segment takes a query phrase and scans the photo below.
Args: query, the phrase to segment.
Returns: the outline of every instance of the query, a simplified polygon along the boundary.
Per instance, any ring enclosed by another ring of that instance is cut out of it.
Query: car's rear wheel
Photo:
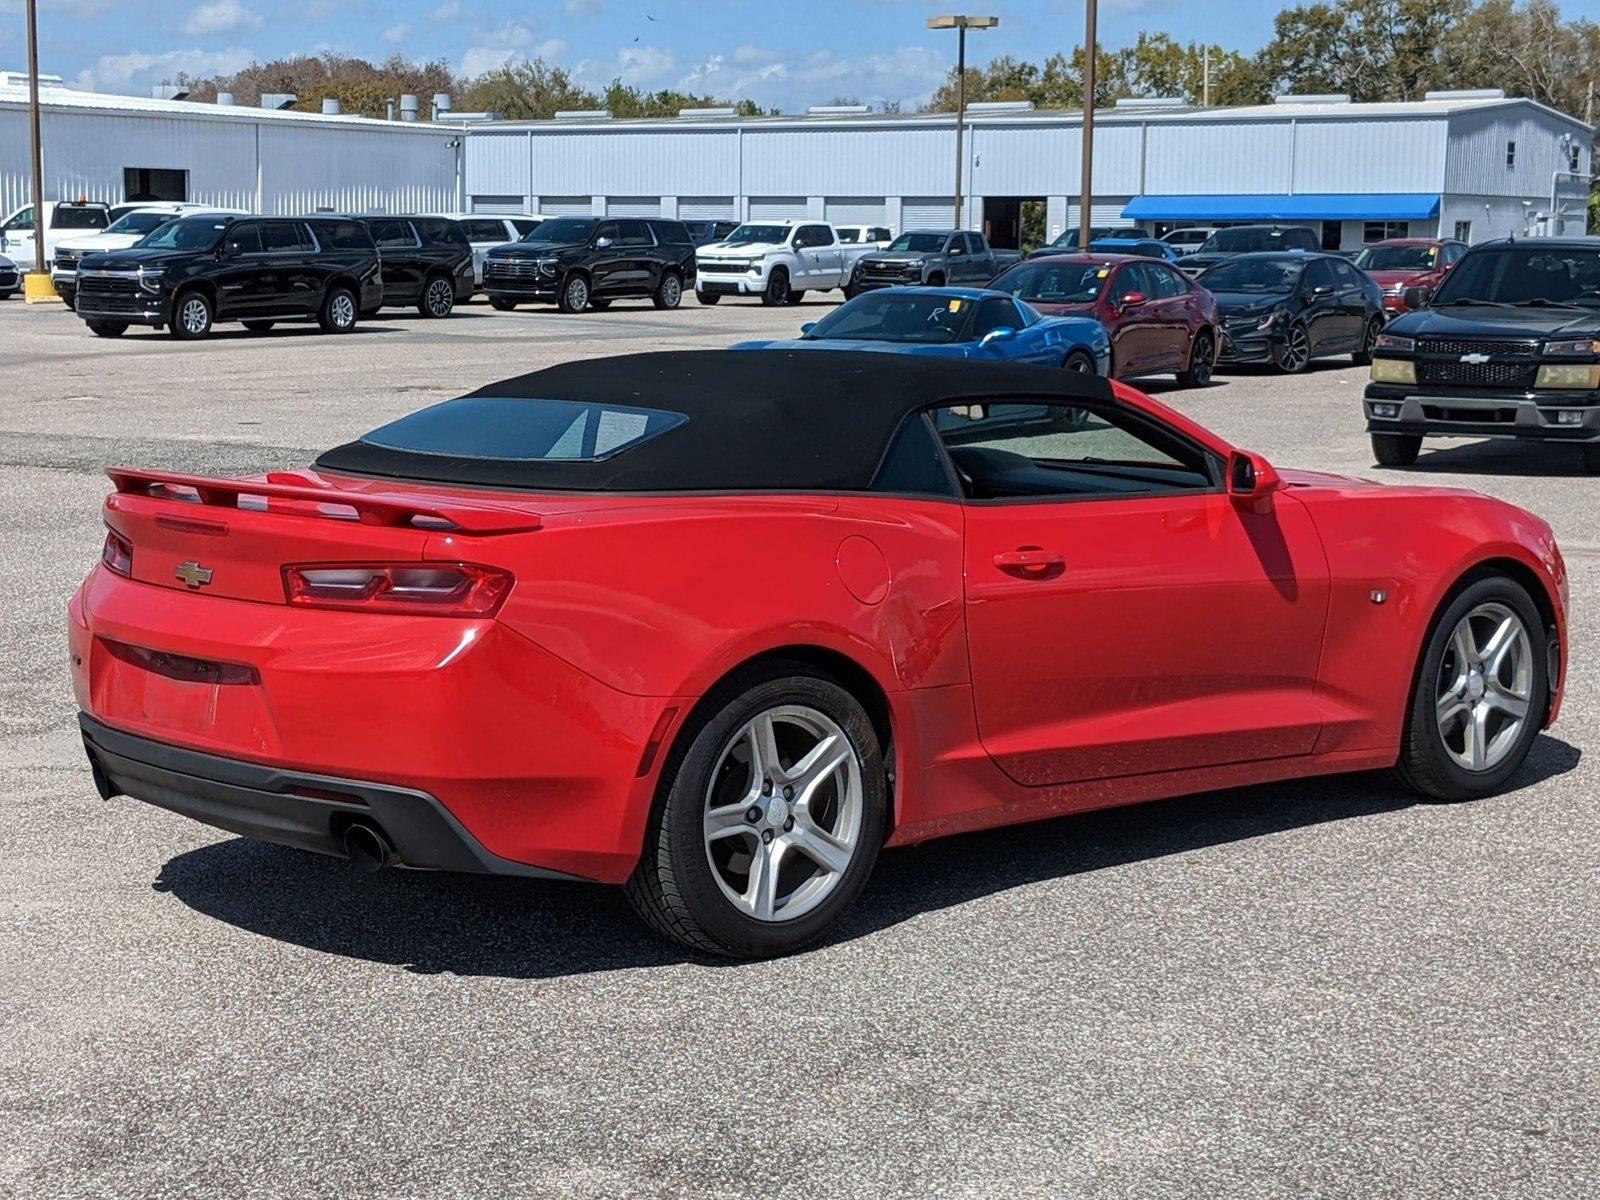
[[[517,306],[517,301],[508,298],[491,296],[489,302],[492,308],[498,311],[513,311]]]
[[[119,337],[128,329],[128,323],[116,321],[92,320],[86,323],[91,332],[100,337]]]
[[[1177,373],[1177,381],[1184,387],[1203,387],[1208,385],[1212,376],[1214,361],[1214,345],[1211,333],[1202,330],[1193,340],[1188,367]]]
[[[453,281],[444,275],[435,275],[426,282],[423,294],[418,304],[419,315],[428,318],[441,318],[449,315],[453,309],[455,301],[455,291]]]
[[[271,320],[247,320],[242,322],[243,327],[250,332],[259,333],[265,333],[271,330],[275,326],[275,321]]]
[[[1352,362],[1358,366],[1366,366],[1371,365],[1373,349],[1377,338],[1383,329],[1384,321],[1382,317],[1374,317],[1368,323],[1363,334],[1363,338],[1360,348],[1352,354]]]
[[[574,273],[568,276],[561,288],[558,299],[558,307],[563,312],[571,314],[581,313],[590,307],[591,294],[588,279],[582,275]]]
[[[1376,463],[1381,466],[1402,467],[1413,465],[1417,460],[1423,440],[1421,435],[1382,434],[1374,433],[1370,438],[1373,455]]]
[[[1297,323],[1290,325],[1284,335],[1283,343],[1276,350],[1276,366],[1282,372],[1288,374],[1298,374],[1305,370],[1310,360],[1309,336],[1305,327]]]
[[[680,305],[682,298],[682,281],[675,272],[666,272],[661,276],[651,300],[657,309],[676,309]]]
[[[880,747],[870,719],[856,698],[828,677],[799,663],[774,663],[729,681],[705,700],[705,719],[682,739],[664,769],[662,797],[650,823],[643,854],[626,890],[636,910],[657,932],[702,952],[753,959],[791,952],[822,936],[857,899],[874,864],[885,833],[886,780]]]
[[[173,317],[170,328],[171,335],[178,340],[197,340],[205,337],[210,333],[213,322],[213,311],[210,300],[197,288],[179,294],[174,302]]]
[[[787,271],[781,268],[776,268],[771,273],[767,287],[762,294],[762,302],[769,306],[781,306],[789,303],[790,281]]]
[[[319,314],[319,324],[323,331],[330,333],[347,333],[355,328],[359,315],[357,297],[347,286],[337,285],[328,290]]]
[[[1520,768],[1543,724],[1549,698],[1549,634],[1528,592],[1519,584],[1499,574],[1478,579],[1459,592],[1445,608],[1430,633],[1409,706],[1396,775],[1405,786],[1428,798],[1450,801],[1480,797],[1496,791]]]
[[[720,293],[702,291],[697,289],[696,294],[697,301],[703,305],[717,305],[723,297]]]

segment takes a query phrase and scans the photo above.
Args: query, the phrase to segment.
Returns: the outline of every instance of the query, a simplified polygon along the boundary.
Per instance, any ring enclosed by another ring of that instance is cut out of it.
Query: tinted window
[[[967,236],[969,244],[974,253],[986,253],[989,248],[984,236],[980,233],[969,233]]]
[[[30,230],[33,224],[33,210],[30,205],[20,210],[7,221],[1,229],[7,232]]]
[[[1352,265],[1348,262],[1342,260],[1331,263],[1337,280],[1341,288],[1347,289],[1364,287],[1364,276]]]
[[[1286,294],[1292,290],[1301,271],[1301,264],[1295,260],[1283,258],[1244,258],[1221,263],[1207,271],[1200,278],[1201,284],[1210,291],[1239,292],[1267,294]]]
[[[978,308],[972,333],[972,338],[981,338],[986,334],[998,329],[1020,329],[1021,323],[1015,305],[1011,300],[988,299],[981,302]]]
[[[654,241],[648,228],[643,220],[622,220],[617,223],[617,240],[619,245],[633,247],[648,247],[653,245]]]
[[[833,245],[835,241],[832,230],[825,226],[815,225],[807,225],[800,228],[795,239],[795,247],[816,247]]]
[[[425,219],[412,219],[411,224],[424,244],[435,246],[445,246],[463,248],[468,245],[466,236],[457,222],[445,219]]]
[[[533,220],[526,220],[513,218],[510,223],[518,236],[525,236],[534,231],[539,226],[540,222]]]
[[[367,225],[374,242],[380,249],[393,248],[412,248],[418,243],[409,222],[393,219],[368,220]]]
[[[1098,297],[1111,270],[1107,265],[1094,263],[1056,263],[1045,261],[1026,261],[1011,268],[988,285],[997,290],[1008,292],[1022,300],[1061,304],[1090,303]]]
[[[1139,293],[1147,299],[1157,298],[1157,284],[1143,264],[1134,263],[1123,266],[1117,273],[1113,280],[1114,296],[1118,300],[1132,293]]]
[[[1436,307],[1456,302],[1486,301],[1499,303],[1522,304],[1541,301],[1553,304],[1570,304],[1583,307],[1600,307],[1600,251],[1575,247],[1543,247],[1528,244],[1476,250],[1465,255],[1440,286],[1432,305]]]
[[[292,222],[268,222],[261,225],[262,250],[267,253],[300,251],[303,247],[304,243],[297,224]]]
[[[858,227],[836,227],[835,231],[840,244],[857,244],[863,240],[863,230]]]
[[[1150,266],[1148,270],[1155,283],[1157,296],[1164,299],[1177,297],[1187,294],[1190,289],[1188,283],[1176,271],[1160,266]]]
[[[889,251],[906,251],[920,253],[937,253],[943,249],[946,239],[945,235],[939,233],[919,232],[903,233],[888,246]]]
[[[613,244],[617,243],[620,234],[617,222],[612,221],[602,223],[596,228],[593,237],[593,241],[597,242],[603,239],[610,239]]]
[[[679,413],[629,406],[554,400],[490,397],[462,397],[416,412],[364,435],[361,440],[369,445],[422,454],[507,461],[590,461],[609,458],[684,423],[685,418]]]
[[[960,297],[870,292],[844,304],[817,323],[806,336],[807,340],[845,339],[927,344],[944,344],[968,339],[967,327],[973,303]]]
[[[370,250],[374,248],[373,240],[367,230],[355,221],[339,221],[337,222],[319,222],[315,227],[315,232],[318,239],[325,247],[340,249],[361,249]]]
[[[221,241],[224,233],[233,223],[231,218],[205,217],[196,217],[172,221],[158,228],[141,242],[141,246],[148,248],[203,251],[214,249]]]
[[[123,216],[106,229],[107,234],[136,234],[141,236],[150,232],[174,218],[173,213],[144,210],[137,210]]]
[[[917,414],[909,420],[896,435],[872,483],[873,491],[906,494],[952,497],[956,494],[936,436],[931,429],[927,415]]]
[[[504,223],[499,220],[481,219],[463,220],[461,226],[466,237],[472,242],[504,242],[508,240]]]
[[[1421,271],[1431,270],[1437,262],[1438,250],[1430,246],[1376,246],[1363,249],[1355,259],[1355,264],[1364,270],[1398,270]]]
[[[790,226],[771,224],[754,224],[746,223],[735,228],[725,239],[730,245],[762,243],[783,244],[789,239]]]
[[[58,206],[51,220],[51,229],[103,229],[110,223],[107,209],[96,207]]]
[[[1326,260],[1314,260],[1309,264],[1305,273],[1306,287],[1313,289],[1333,289],[1338,286],[1330,263]]]
[[[885,242],[890,240],[890,232],[887,228],[879,227],[873,227],[869,232],[869,240],[875,242],[883,241]]]
[[[597,224],[593,218],[554,218],[540,223],[528,237],[532,240],[562,244],[576,244],[587,243]]]
[[[646,221],[657,241],[662,244],[683,245],[693,244],[693,240],[687,227],[682,222],[667,220]]]
[[[247,254],[255,254],[262,252],[262,246],[260,226],[255,223],[237,223],[228,231],[227,240],[230,253]],[[154,239],[146,239],[146,245],[151,244]]]
[[[1210,465],[1204,453],[1166,431],[1144,425],[1127,415],[1064,404],[968,404],[935,410],[935,425],[969,497],[980,500],[1030,497],[1121,496],[1212,488]]]
[[[1202,252],[1242,253],[1300,248],[1317,249],[1316,244],[1309,230],[1248,227],[1219,230],[1210,236],[1202,247]]]
[[[949,255],[964,255],[968,253],[968,245],[965,235],[957,234],[948,239],[945,245],[945,253]]]

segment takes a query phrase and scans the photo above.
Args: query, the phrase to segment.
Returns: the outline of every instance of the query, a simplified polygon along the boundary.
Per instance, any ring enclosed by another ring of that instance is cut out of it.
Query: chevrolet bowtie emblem
[[[213,577],[213,570],[202,566],[195,561],[189,561],[181,564],[176,568],[175,577],[191,589],[197,589],[210,583]]]
[[[1487,354],[1477,353],[1471,353],[1460,356],[1459,362],[1466,364],[1480,365],[1489,363],[1491,356]]]

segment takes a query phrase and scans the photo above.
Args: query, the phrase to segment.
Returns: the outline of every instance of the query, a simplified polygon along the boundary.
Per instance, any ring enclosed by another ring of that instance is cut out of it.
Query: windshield
[[[790,231],[790,226],[766,224],[740,224],[725,240],[728,244],[783,243],[787,241]]]
[[[597,225],[596,218],[555,218],[542,221],[521,240],[566,244],[587,243]]]
[[[143,235],[176,218],[171,212],[149,211],[136,211],[127,214],[111,225],[104,231],[108,234],[130,234]]]
[[[942,344],[960,341],[973,306],[971,301],[958,297],[868,293],[836,309],[804,336],[806,340],[846,339],[923,344]]]
[[[1437,262],[1438,249],[1430,246],[1393,246],[1389,247],[1370,247],[1362,250],[1355,260],[1355,265],[1364,270],[1411,271],[1424,271],[1433,269]]]
[[[1204,273],[1200,283],[1211,292],[1238,292],[1268,294],[1283,294],[1292,291],[1302,267],[1298,261],[1283,259],[1244,259],[1224,262]]]
[[[1523,305],[1560,304],[1600,308],[1600,250],[1569,247],[1556,248],[1518,245],[1470,252],[1453,268],[1435,295],[1433,305],[1476,302]]]
[[[229,219],[212,217],[194,217],[167,221],[142,239],[137,245],[142,248],[205,251],[213,249],[220,243],[223,233],[231,223]]]
[[[903,233],[893,241],[887,249],[891,251],[930,252],[940,252],[945,246],[946,234],[922,232],[920,233]]]
[[[1294,248],[1297,239],[1290,234],[1294,231],[1282,229],[1236,228],[1219,230],[1211,235],[1201,246],[1202,252],[1240,253]]]
[[[108,212],[105,208],[61,205],[56,208],[50,226],[55,229],[104,229],[108,223]]]
[[[1099,263],[1057,263],[1046,261],[1030,261],[1018,265],[1007,271],[988,285],[993,289],[1006,292],[1026,301],[1060,304],[1085,304],[1093,302],[1099,295],[1111,270],[1110,266]]]
[[[835,230],[839,242],[852,244],[861,242],[863,231],[857,228],[847,227],[840,227]]]

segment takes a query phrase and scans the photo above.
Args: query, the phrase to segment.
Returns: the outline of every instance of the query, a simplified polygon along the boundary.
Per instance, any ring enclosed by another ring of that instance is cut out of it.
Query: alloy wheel
[[[356,319],[356,308],[354,299],[346,293],[341,292],[332,299],[329,308],[330,316],[335,328],[344,329],[351,327]]]
[[[1293,324],[1287,332],[1280,357],[1280,368],[1286,372],[1295,373],[1306,367],[1309,357],[1309,346],[1305,329]]]
[[[681,285],[676,276],[669,275],[662,281],[661,288],[662,300],[666,307],[671,308],[677,307],[681,301],[682,291]]]
[[[180,312],[180,320],[186,333],[192,336],[199,336],[206,332],[210,322],[209,310],[205,300],[198,296],[191,296],[182,306]]]
[[[724,746],[712,772],[704,801],[703,840],[712,873],[725,898],[746,915],[763,922],[788,922],[812,910],[837,888],[854,859],[860,843],[864,804],[862,769],[856,749],[840,725],[820,710],[805,705],[785,705],[765,710],[747,721]]]
[[[454,294],[453,286],[448,280],[436,279],[428,286],[427,297],[428,310],[434,317],[442,317],[449,314],[453,306]]]
[[[1192,345],[1190,374],[1197,386],[1205,386],[1213,375],[1213,355],[1212,344],[1209,336],[1203,335]]]
[[[1476,774],[1494,769],[1518,743],[1529,715],[1534,675],[1532,643],[1522,618],[1506,604],[1490,600],[1473,608],[1456,624],[1441,663],[1435,694],[1437,727],[1447,753],[1461,767]]]

